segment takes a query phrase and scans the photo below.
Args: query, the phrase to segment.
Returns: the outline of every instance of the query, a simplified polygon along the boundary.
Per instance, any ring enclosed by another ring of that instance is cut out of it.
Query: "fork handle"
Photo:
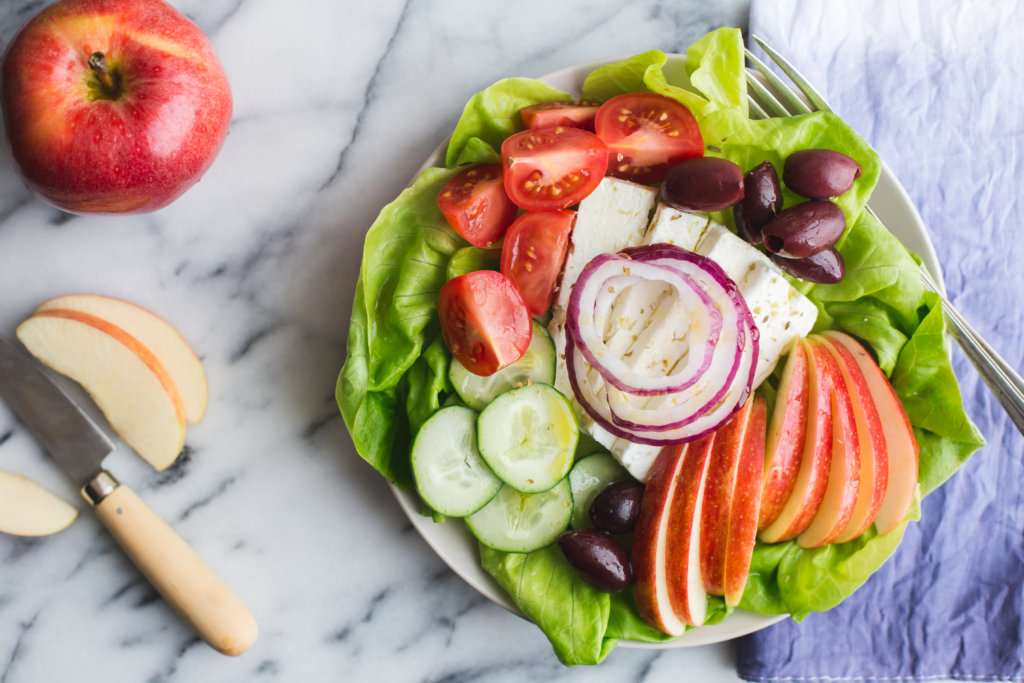
[[[947,298],[940,294],[946,319],[950,324],[950,334],[964,352],[995,396],[1020,432],[1024,435],[1024,380],[973,328]]]

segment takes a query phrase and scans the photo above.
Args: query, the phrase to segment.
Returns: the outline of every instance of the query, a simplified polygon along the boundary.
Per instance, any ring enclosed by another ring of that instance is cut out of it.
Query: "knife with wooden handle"
[[[84,496],[113,537],[158,592],[207,643],[220,652],[235,656],[244,652],[257,638],[258,630],[255,620],[244,604],[217,576],[183,539],[126,486],[119,483],[102,465],[102,461],[114,448],[109,439],[62,389],[47,376],[35,362],[4,339],[0,337],[0,395],[48,453],[81,489]]]

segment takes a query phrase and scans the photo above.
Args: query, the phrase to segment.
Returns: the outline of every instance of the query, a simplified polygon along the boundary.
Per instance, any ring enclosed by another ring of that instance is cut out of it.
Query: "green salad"
[[[789,280],[819,308],[815,330],[840,329],[860,339],[873,353],[905,407],[919,445],[919,499],[943,483],[984,441],[963,410],[959,388],[951,368],[938,296],[923,290],[915,257],[864,208],[882,168],[879,156],[846,124],[830,112],[754,121],[748,115],[742,36],[738,29],[722,28],[703,37],[686,51],[685,70],[668,66],[666,54],[653,50],[595,69],[582,84],[582,99],[601,102],[623,93],[654,92],[682,102],[695,115],[709,155],[724,157],[747,170],[766,160],[778,166],[795,150],[824,147],[844,152],[859,163],[864,172],[851,191],[836,200],[847,216],[847,230],[836,247],[846,262],[846,277],[836,285]],[[527,105],[576,98],[537,80],[513,78],[500,81],[472,97],[452,134],[445,158],[447,168],[428,168],[382,212],[367,233],[348,337],[347,359],[338,380],[336,398],[359,455],[386,478],[403,489],[414,490],[410,452],[418,430],[455,392],[448,376],[451,357],[439,333],[438,292],[448,279],[467,270],[497,267],[493,252],[464,250],[469,244],[455,233],[437,207],[438,192],[462,164],[499,163],[502,140],[523,128],[517,112]],[[567,665],[599,663],[621,638],[655,643],[669,638],[640,619],[630,591],[617,594],[602,593],[579,578],[554,545],[529,553],[502,552],[481,546],[481,565],[507,592],[519,609],[546,633],[559,659]],[[903,535],[906,523],[883,537],[871,530],[847,543],[803,550],[795,541],[757,545],[740,608],[767,615],[788,614],[798,621],[813,611],[828,610],[850,595],[892,554]],[[710,596],[707,624],[722,620],[730,610],[721,598]],[[758,389],[771,403],[780,370]],[[712,214],[715,219],[733,228],[731,211]],[[577,457],[595,448],[592,441],[580,439]],[[907,522],[920,517],[919,503],[912,508]]]

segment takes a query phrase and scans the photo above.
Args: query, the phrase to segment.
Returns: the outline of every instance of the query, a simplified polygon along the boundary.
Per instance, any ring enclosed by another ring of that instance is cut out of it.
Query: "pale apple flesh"
[[[844,346],[828,336],[817,337],[830,352],[840,369],[849,392],[857,427],[858,440],[860,444],[860,491],[846,529],[833,542],[844,543],[861,535],[871,526],[881,505],[887,487],[888,477],[888,459],[884,436],[878,412],[863,374],[852,355]]]
[[[831,392],[829,379],[823,366],[819,361],[821,355],[828,352],[815,349],[803,339],[798,339],[796,343],[802,347],[808,358],[808,408],[807,427],[801,455],[800,466],[793,490],[775,521],[759,532],[759,538],[766,544],[795,539],[809,526],[821,503],[826,487],[831,464],[833,429]]]
[[[45,536],[60,532],[70,526],[75,520],[78,514],[75,508],[31,480],[21,475],[0,471],[0,533],[30,537]]]
[[[730,512],[728,540],[726,546],[724,581],[724,596],[726,604],[732,606],[738,605],[745,589],[756,542],[762,486],[767,418],[767,406],[764,398],[757,397],[748,402],[746,423],[741,444],[735,487]]]
[[[202,421],[208,402],[208,386],[203,366],[193,350],[176,329],[159,316],[144,308],[120,299],[100,295],[84,294],[62,296],[46,301],[36,309],[36,313],[61,310],[75,311],[100,318],[120,328],[152,352],[166,370],[181,397],[186,419],[193,424]]]
[[[635,577],[634,594],[639,614],[645,622],[669,635],[683,635],[688,624],[678,617],[669,594],[667,549],[670,530],[670,509],[676,497],[688,445],[664,447],[655,460],[645,487],[633,535],[632,550]]]
[[[919,449],[907,414],[888,379],[864,348],[850,336],[837,331],[825,331],[823,335],[843,345],[851,354],[864,374],[872,399],[876,405],[885,439],[888,461],[888,478],[886,491],[874,521],[878,533],[883,535],[894,530],[904,521],[916,495],[918,472],[918,457]]]
[[[808,356],[801,344],[794,344],[788,356],[778,388],[776,401],[767,434],[764,462],[764,476],[758,523],[758,530],[764,530],[777,519],[795,486],[800,466],[807,428],[808,408]]]
[[[743,436],[749,416],[749,402],[713,434],[700,521],[700,568],[705,590],[709,593],[719,595],[724,594],[726,551],[730,530],[730,515],[739,466]]]
[[[15,36],[3,59],[1,96],[7,133],[16,165],[26,184],[60,209],[83,213],[133,213],[151,211],[167,205],[196,183],[213,162],[226,137],[233,107],[226,75],[209,41],[195,24],[162,0],[62,0],[44,9]],[[101,53],[108,68],[103,77],[88,62],[94,53]]]
[[[17,327],[17,336],[30,352],[46,365],[78,382],[90,395],[114,429],[135,451],[158,470],[163,470],[174,461],[183,448],[185,436],[185,420],[183,404],[169,375],[152,353],[119,328],[88,314],[69,311],[50,311],[34,315]]]

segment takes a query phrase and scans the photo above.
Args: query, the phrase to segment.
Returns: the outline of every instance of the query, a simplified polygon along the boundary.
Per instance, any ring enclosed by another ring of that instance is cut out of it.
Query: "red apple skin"
[[[884,434],[888,459],[888,479],[886,492],[874,521],[878,533],[884,535],[896,529],[904,521],[916,494],[919,463],[919,448],[908,416],[888,379],[868,352],[852,337],[837,331],[826,331],[823,335],[843,345],[856,360],[864,375],[878,412]]]
[[[764,462],[764,475],[758,523],[758,530],[764,530],[777,519],[794,488],[799,470],[807,427],[808,407],[808,358],[802,344],[794,344],[786,361],[767,435]]]
[[[820,547],[831,543],[845,531],[853,512],[860,491],[860,444],[851,396],[840,369],[827,347],[816,338],[807,339],[815,350],[816,362],[821,363],[829,378],[833,417],[831,465],[826,488],[821,504],[810,525],[797,539],[797,543],[804,548]]]
[[[796,343],[803,346],[809,362],[808,403],[807,427],[798,475],[792,492],[776,520],[758,533],[764,543],[772,543],[791,540],[800,535],[810,524],[819,509],[826,487],[831,464],[833,422],[830,377],[820,360],[824,350],[815,350],[805,339],[798,339]]]
[[[123,214],[149,212],[167,205],[196,183],[213,162],[227,135],[232,112],[232,99],[226,75],[208,39],[196,25],[162,0],[62,0],[42,10],[17,33],[3,59],[0,95],[7,135],[18,171],[27,185],[59,209],[76,213]],[[117,98],[103,97],[98,78],[87,62],[93,52],[101,52],[122,84]]]
[[[726,547],[724,582],[724,599],[729,606],[738,605],[745,589],[757,536],[761,496],[767,422],[767,406],[764,397],[757,397],[751,403],[741,444],[738,468],[729,521],[729,535]]]
[[[824,344],[838,364],[849,391],[857,426],[858,438],[861,448],[861,459],[860,492],[846,529],[832,542],[843,543],[863,534],[872,524],[883,500],[888,482],[888,459],[884,436],[879,415],[863,373],[853,356],[846,347],[827,336],[815,337]]]
[[[669,596],[678,618],[690,626],[702,626],[706,617],[706,595],[701,569],[700,551],[702,531],[702,508],[706,498],[706,484],[710,469],[711,456],[716,432],[689,443],[679,474],[679,483],[671,504],[666,553],[668,560],[667,572]]]

